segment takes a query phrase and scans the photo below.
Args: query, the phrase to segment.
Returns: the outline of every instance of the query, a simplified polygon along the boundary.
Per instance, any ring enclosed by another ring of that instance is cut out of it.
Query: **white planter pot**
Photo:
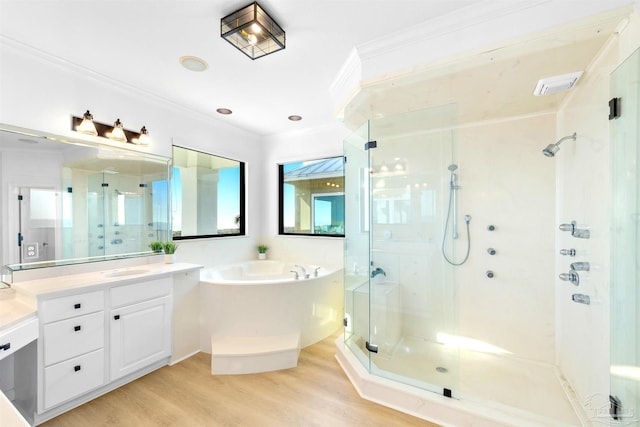
[[[266,258],[266,253],[258,253],[258,259],[261,260],[265,260]]]
[[[170,264],[175,263],[175,254],[165,254],[164,257],[164,261],[166,264]]]

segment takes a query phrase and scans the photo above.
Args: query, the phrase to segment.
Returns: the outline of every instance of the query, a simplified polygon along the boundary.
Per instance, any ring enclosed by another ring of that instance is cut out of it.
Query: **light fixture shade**
[[[111,132],[108,136],[109,139],[121,142],[127,142],[127,138],[124,132],[123,126],[119,118],[118,118],[114,124],[113,128]]]
[[[145,126],[143,126],[140,131],[140,135],[138,139],[133,141],[135,143],[141,146],[148,146],[150,143],[151,139],[149,135],[149,133]]]
[[[286,41],[285,32],[264,10],[256,1],[232,13],[221,19],[221,36],[226,40],[237,48],[251,59],[256,59],[280,50],[285,48]]]
[[[76,131],[82,133],[96,136],[98,133],[96,129],[95,125],[93,121],[93,117],[88,109],[84,114],[81,123],[76,127]]]

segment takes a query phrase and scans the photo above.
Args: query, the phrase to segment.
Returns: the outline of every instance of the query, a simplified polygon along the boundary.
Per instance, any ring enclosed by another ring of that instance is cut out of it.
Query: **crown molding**
[[[62,68],[78,75],[85,79],[92,79],[121,92],[134,95],[163,106],[171,111],[178,111],[186,114],[193,118],[210,124],[212,120],[218,121],[219,125],[231,128],[235,130],[248,133],[259,136],[256,132],[253,132],[238,126],[218,120],[212,113],[203,111],[189,107],[122,81],[107,76],[94,70],[87,68],[14,39],[0,33],[0,49],[10,49],[19,55],[56,66]]]
[[[640,0],[610,0],[606,2],[595,0],[571,1],[547,0],[518,0],[508,1],[483,0],[466,7],[380,38],[356,46],[334,80],[332,94],[336,110],[341,112],[363,87],[372,86],[391,79],[408,74],[433,64],[473,52],[479,52],[502,46],[509,41],[537,32],[625,6],[640,4]]]

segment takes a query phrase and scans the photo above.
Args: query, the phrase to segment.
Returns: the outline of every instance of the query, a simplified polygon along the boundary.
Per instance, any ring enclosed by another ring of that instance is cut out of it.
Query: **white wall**
[[[458,289],[459,333],[463,336],[479,340],[499,347],[520,358],[554,364],[554,304],[553,269],[555,195],[554,186],[555,164],[540,152],[555,137],[555,117],[551,114],[518,118],[459,129],[459,162],[461,215],[471,214],[472,248],[468,263],[453,270]],[[488,255],[487,248],[496,249],[496,255]],[[487,270],[495,272],[493,279],[486,276]],[[495,225],[495,231],[487,231],[488,225]]]
[[[246,162],[247,184],[247,236],[240,238],[228,238],[181,242],[177,257],[178,261],[187,261],[211,265],[250,258],[254,252],[256,236],[261,234],[262,218],[258,211],[262,209],[261,193],[264,183],[262,176],[262,160],[265,149],[258,136],[226,124],[213,116],[203,116],[118,82],[111,81],[104,77],[20,45],[2,39],[0,46],[0,86],[2,94],[0,98],[0,123],[58,134],[70,134],[71,115],[80,115],[87,109],[91,110],[96,121],[107,123],[120,117],[127,129],[138,130],[143,124],[148,128],[153,141],[149,151],[170,158],[172,143]]]

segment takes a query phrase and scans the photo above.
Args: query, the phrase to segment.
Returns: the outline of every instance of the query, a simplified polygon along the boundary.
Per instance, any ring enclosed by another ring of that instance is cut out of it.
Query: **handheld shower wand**
[[[464,220],[466,224],[467,236],[467,249],[464,259],[460,262],[455,262],[447,256],[445,248],[448,225],[451,218],[452,222],[452,239],[458,239],[457,226],[457,204],[456,191],[461,188],[457,183],[457,174],[453,172],[457,171],[458,165],[452,164],[447,167],[451,174],[449,184],[449,200],[446,219],[444,226],[441,251],[444,258],[448,263],[454,266],[459,266],[465,263],[469,257],[471,241],[469,224],[471,220],[471,215],[464,215]]]
[[[455,172],[459,166],[452,164],[447,167],[450,172],[450,197],[453,197],[453,200],[450,199],[450,206],[452,203],[452,216],[453,214],[452,223],[452,236],[453,240],[458,238],[458,227],[457,220],[458,216],[457,207],[457,195],[455,191],[461,188],[461,187],[457,185],[457,175]]]

